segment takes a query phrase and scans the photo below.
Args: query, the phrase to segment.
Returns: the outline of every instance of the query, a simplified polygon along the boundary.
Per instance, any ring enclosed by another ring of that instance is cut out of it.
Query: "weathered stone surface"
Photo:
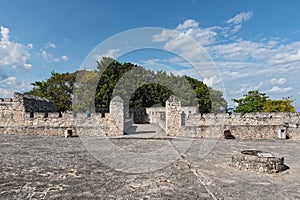
[[[110,136],[123,135],[124,127],[124,111],[123,100],[118,96],[117,96],[113,98],[110,103],[110,125],[109,130],[106,135]]]
[[[166,103],[166,134],[169,136],[175,136],[180,133],[179,132],[181,127],[181,102],[179,98],[175,96],[170,96]]]
[[[0,199],[134,199],[231,199],[235,200],[246,199],[300,199],[300,193],[300,162],[299,158],[300,148],[299,142],[288,140],[283,141],[279,140],[270,141],[260,140],[253,141],[219,140],[214,147],[205,158],[200,158],[199,154],[203,149],[204,139],[195,140],[187,151],[175,161],[162,169],[146,173],[125,173],[108,167],[93,157],[86,149],[79,137],[67,139],[62,137],[30,136],[0,135]],[[232,152],[242,149],[250,149],[255,146],[264,150],[283,154],[289,169],[281,173],[273,174],[264,174],[242,171],[228,166]],[[121,147],[129,147],[129,151],[138,152],[153,151],[155,146],[146,141],[127,138],[123,140],[119,138],[113,143]],[[129,163],[135,160],[128,160]],[[159,141],[158,145],[163,141]]]
[[[300,140],[300,113],[266,113],[236,114],[217,113],[201,114],[197,113],[196,107],[181,107],[179,98],[171,97],[171,101],[167,101],[166,108],[159,107],[147,108],[145,115],[148,115],[148,120],[142,119],[151,123],[155,123],[161,127],[170,136],[188,136],[202,138],[224,138],[224,130],[229,130],[236,139],[278,139],[278,131],[283,130],[286,135],[286,138],[294,140]],[[87,128],[91,130],[95,127],[100,127],[101,131],[110,136],[123,135],[125,126],[125,122],[123,102],[119,97],[112,100],[111,104],[110,113],[89,113],[89,116],[85,113],[59,113],[55,112],[54,104],[43,98],[15,93],[14,99],[4,98],[0,98],[0,134],[8,134],[12,133],[26,135],[26,134],[37,135],[59,135],[63,136],[66,128],[78,127],[79,128]],[[130,126],[130,122],[126,120],[126,127]],[[98,134],[90,131],[90,134]]]
[[[243,153],[243,151],[241,152],[237,152],[233,154],[231,158],[231,162],[228,164],[231,166],[239,169],[242,170],[252,171],[257,172],[270,174],[271,173],[277,173],[283,171],[285,168],[284,162],[284,158],[278,156],[271,153],[261,153],[257,155],[248,155]]]
[[[24,110],[26,112],[56,112],[56,105],[52,102],[44,98],[31,95],[27,94],[14,93],[14,100],[15,102],[19,102],[23,104]]]
[[[186,132],[193,131],[195,136],[202,138],[210,137],[208,138],[221,138],[224,131],[220,131],[219,134],[209,134],[213,126],[214,127],[222,127],[223,130],[230,130],[231,134],[238,139],[278,139],[278,130],[285,130],[290,139],[299,140],[300,136],[300,128],[294,128],[296,124],[300,124],[299,113],[252,113],[241,115],[243,114],[234,114],[230,115],[225,113],[214,114],[214,113],[207,114],[196,114],[188,116],[185,122]],[[292,127],[289,126],[291,123]]]
[[[0,101],[0,134],[36,135],[63,136],[66,129],[70,128],[74,129],[74,133],[79,132],[84,133],[77,130],[89,130],[89,134],[93,135],[101,133],[102,134],[121,135],[123,134],[124,118],[122,118],[122,102],[118,101],[111,104],[117,106],[112,108],[114,114],[112,118],[109,112],[104,115],[100,113],[75,113],[69,112],[61,113],[55,112],[55,107],[53,103],[43,98],[15,93],[14,100],[6,100],[4,99]],[[96,132],[92,131],[96,128]],[[87,135],[87,131],[83,132]]]

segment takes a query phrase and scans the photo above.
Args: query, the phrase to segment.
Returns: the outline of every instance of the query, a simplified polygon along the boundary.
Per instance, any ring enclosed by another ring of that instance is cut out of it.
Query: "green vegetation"
[[[170,95],[177,95],[181,100],[183,106],[198,106],[200,112],[204,113],[213,112],[219,112],[227,109],[227,103],[223,97],[222,92],[210,88],[202,82],[187,76],[177,76],[171,73],[169,74],[163,71],[154,72],[130,63],[120,63],[112,58],[104,57],[97,64],[97,70],[91,71],[84,70],[71,73],[65,73],[61,74],[54,72],[51,73],[51,77],[44,81],[38,81],[31,84],[35,87],[28,93],[38,96],[44,97],[52,101],[57,105],[58,111],[62,112],[67,110],[82,111],[104,108],[108,108],[110,101],[114,96],[119,95],[124,101],[129,103],[128,107],[150,107],[157,104],[164,106],[166,101]]]
[[[243,98],[239,99],[233,99],[234,102],[238,104],[235,109],[234,112],[241,113],[260,112],[263,110],[263,107],[265,103],[269,97],[264,93],[260,93],[259,90],[256,90],[252,91],[248,91],[248,93],[243,95]]]
[[[233,101],[238,104],[237,105],[234,111],[234,112],[241,113],[262,112],[295,112],[295,108],[290,104],[294,101],[289,99],[278,100],[274,100],[268,99],[269,97],[264,93],[260,93],[259,90],[251,90],[253,91],[248,91],[248,93],[243,95],[243,98],[237,99],[233,99]]]
[[[269,100],[265,103],[263,108],[263,112],[295,112],[295,110],[294,106],[291,105],[293,101],[293,100],[288,99],[285,99],[281,100]]]
[[[60,74],[53,71],[50,78],[45,81],[37,81],[33,83],[32,82],[33,88],[29,93],[30,94],[37,96],[43,97],[51,101],[56,104],[58,111],[62,111],[71,110],[72,102],[71,96],[73,91],[74,82],[76,77],[79,72],[71,73],[66,73]]]

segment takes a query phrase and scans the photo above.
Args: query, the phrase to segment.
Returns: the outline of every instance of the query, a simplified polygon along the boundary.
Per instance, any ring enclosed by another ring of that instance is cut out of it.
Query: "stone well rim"
[[[247,149],[249,150],[243,150],[242,149],[241,154],[249,156],[253,156],[267,158],[275,158],[275,155],[273,153],[265,151],[257,150],[249,149],[251,150]]]

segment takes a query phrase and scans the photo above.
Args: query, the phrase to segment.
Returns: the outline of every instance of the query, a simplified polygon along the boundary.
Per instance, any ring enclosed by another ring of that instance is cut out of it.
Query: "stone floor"
[[[115,155],[108,146],[101,146],[101,150],[108,149],[110,160],[96,156],[97,151],[92,152],[93,148],[88,147],[86,141],[79,137],[68,138],[58,137],[0,135],[0,199],[300,199],[300,151],[299,142],[287,140],[258,140],[254,141],[222,140],[205,140],[201,139],[195,140],[184,138],[163,139],[155,138],[133,138],[127,137],[109,139],[110,144],[126,152],[121,156]],[[232,152],[243,150],[244,149],[257,149],[281,154],[285,158],[285,162],[289,169],[281,173],[275,174],[263,174],[241,171],[228,166]],[[147,164],[148,153],[159,154],[158,157],[149,157],[154,162]],[[129,168],[125,168],[126,163],[130,163]],[[132,158],[131,154],[137,156]],[[157,149],[164,149],[158,152]]]

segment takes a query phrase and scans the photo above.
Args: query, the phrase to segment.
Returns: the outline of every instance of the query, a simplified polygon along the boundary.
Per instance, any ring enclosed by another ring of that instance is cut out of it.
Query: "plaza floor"
[[[128,137],[105,139],[116,148],[123,151],[122,155],[112,151],[110,146],[95,147],[110,153],[105,156],[101,155],[97,157],[98,151],[94,151],[87,141],[79,137],[68,138],[60,137],[30,136],[0,135],[0,199],[300,199],[300,163],[299,159],[300,151],[299,142],[288,140],[213,140],[178,138],[172,139]],[[232,153],[245,149],[257,149],[281,154],[285,159],[285,164],[290,168],[284,172],[273,174],[261,174],[253,172],[242,171],[228,166]]]

